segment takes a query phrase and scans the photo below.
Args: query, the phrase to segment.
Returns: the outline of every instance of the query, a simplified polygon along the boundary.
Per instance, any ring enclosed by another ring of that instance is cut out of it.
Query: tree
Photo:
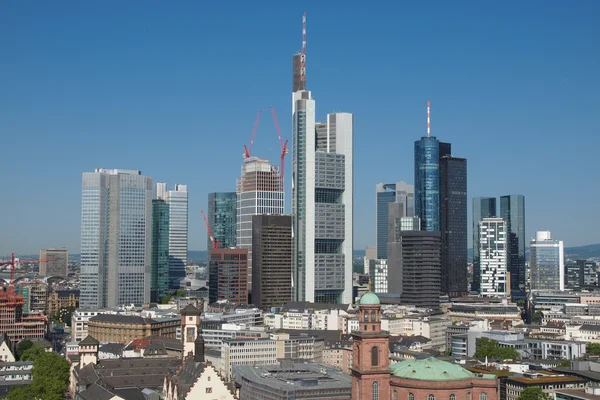
[[[589,355],[600,355],[600,343],[588,343],[586,353]]]
[[[169,304],[170,299],[171,301],[172,296],[168,295],[164,296],[161,300],[161,304]]]
[[[509,359],[518,359],[519,355],[517,351],[513,348],[504,348],[500,347],[498,341],[484,337],[476,340],[476,351],[474,355],[475,358],[480,358],[480,359],[488,357],[488,358]]]
[[[532,323],[537,324],[539,324],[542,320],[543,315],[541,311],[536,311],[532,317]]]
[[[16,346],[16,360],[20,360],[23,353],[24,352],[28,349],[32,347],[33,347],[33,343],[31,340],[27,339],[22,339]]]
[[[558,366],[558,367],[565,368],[570,368],[571,366],[571,361],[569,360],[563,360]]]
[[[35,362],[39,357],[45,353],[45,351],[42,347],[36,346],[34,346],[30,348],[23,352],[21,359],[23,361],[33,361]]]
[[[517,305],[522,308],[523,308],[525,304],[525,300],[524,299],[520,299],[517,301]]]
[[[31,351],[36,348],[41,349],[42,353],[37,356],[33,364],[33,381],[29,386],[15,388],[8,393],[7,400],[23,400],[30,399],[57,400],[62,400],[68,387],[70,369],[67,361],[54,352],[46,352],[37,346],[28,351]]]
[[[185,297],[185,291],[182,289],[178,289],[175,293],[174,297]]]
[[[551,396],[543,392],[539,386],[532,386],[534,387],[529,387],[523,390],[517,400],[551,400],[552,398]]]

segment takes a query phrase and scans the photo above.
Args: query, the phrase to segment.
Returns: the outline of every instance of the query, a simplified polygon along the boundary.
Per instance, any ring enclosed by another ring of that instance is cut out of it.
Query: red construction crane
[[[14,295],[14,278],[16,266],[17,263],[35,263],[52,261],[49,259],[25,260],[15,261],[14,253],[11,253],[11,261],[0,261],[0,267],[6,266],[10,265],[11,270],[10,275],[11,273],[10,280],[8,290],[8,295]]]
[[[244,158],[249,158],[251,154],[251,152],[255,138],[259,121],[262,110],[259,110],[254,124],[251,141],[250,142],[249,149],[244,143],[244,150],[245,148],[244,155],[243,153]]]
[[[278,138],[280,142],[281,149],[280,164],[280,170],[281,190],[284,190],[284,165],[285,156],[288,152],[287,143],[288,145],[288,140],[283,141],[280,131],[275,111],[273,106],[270,106]]]
[[[203,210],[201,212],[207,229],[210,240],[214,249],[218,249],[220,246],[220,240],[215,241],[215,240],[210,227],[207,219]]]

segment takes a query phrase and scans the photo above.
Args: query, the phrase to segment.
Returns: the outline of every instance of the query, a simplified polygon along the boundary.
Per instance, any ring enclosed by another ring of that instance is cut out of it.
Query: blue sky
[[[0,170],[0,256],[10,253],[36,253],[40,248],[66,246],[75,254],[79,249],[81,173],[98,167],[139,169],[156,180],[190,185],[190,249],[205,249],[206,234],[200,211],[206,208],[208,192],[234,190],[244,144],[249,141],[256,111],[263,110],[253,154],[278,162],[279,146],[268,105],[276,107],[283,136],[291,139],[291,55],[301,47],[301,14],[308,12],[307,82],[317,102],[317,117],[322,120],[328,112],[345,111],[355,113],[355,249],[375,244],[375,183],[402,180],[413,182],[413,143],[426,132],[425,101],[432,101],[432,135],[452,143],[454,155],[468,158],[468,197],[517,193],[526,195],[527,236],[548,228],[568,246],[600,242],[599,165],[600,51],[600,1],[526,1],[488,2],[458,1],[363,2],[335,1],[276,2],[133,1],[123,2],[4,2],[0,14],[0,144],[3,154]]]

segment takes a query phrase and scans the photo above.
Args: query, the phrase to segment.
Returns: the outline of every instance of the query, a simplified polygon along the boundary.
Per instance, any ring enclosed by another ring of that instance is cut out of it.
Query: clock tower
[[[181,332],[183,344],[183,354],[184,360],[187,356],[194,354],[195,346],[195,341],[200,330],[201,317],[201,311],[192,304],[189,304],[181,310],[181,326],[182,332]]]

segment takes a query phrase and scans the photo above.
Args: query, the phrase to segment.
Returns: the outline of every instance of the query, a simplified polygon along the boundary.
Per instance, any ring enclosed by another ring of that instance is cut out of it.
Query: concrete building
[[[565,286],[569,288],[583,288],[591,286],[598,286],[598,276],[596,270],[597,267],[595,262],[586,260],[574,260],[567,263],[565,267]]]
[[[564,248],[563,241],[553,240],[550,231],[538,231],[536,234],[536,239],[532,239],[530,243],[530,268],[531,272],[530,287],[531,290],[564,290]]]
[[[48,289],[48,285],[42,280],[35,279],[33,280],[28,280],[19,282],[15,292],[22,295],[25,301],[23,312],[28,313],[42,313],[46,311],[47,307]]]
[[[354,116],[348,113],[340,113],[328,114],[326,122],[316,123],[315,118],[315,102],[312,98],[310,91],[298,91],[293,93],[293,114],[292,207],[294,239],[294,298],[300,301],[350,303],[352,298],[353,202],[353,134]]]
[[[388,293],[388,267],[386,259],[373,259],[369,260],[370,264],[369,270],[370,274],[371,288],[373,292],[378,293]]]
[[[79,342],[88,336],[88,325],[89,319],[97,315],[102,313],[102,310],[81,309],[77,309],[72,315],[71,320],[71,335],[74,342]]]
[[[273,307],[279,307],[292,300],[292,266],[293,262],[292,239],[292,217],[288,215],[254,215],[252,219],[252,252],[254,271],[252,277],[253,281],[252,304],[263,309],[269,309]]]
[[[150,298],[151,247],[152,225],[152,178],[142,175],[140,171],[101,168],[91,172],[83,173],[82,180],[81,254],[81,272],[80,276],[81,306],[87,308],[103,307],[134,303],[148,303]],[[121,247],[120,243],[129,243]]]
[[[484,197],[475,197],[473,200],[472,212],[473,234],[473,279],[471,287],[471,290],[480,292],[481,274],[481,268],[480,259],[481,247],[479,233],[480,235],[479,225],[482,219],[497,217],[497,213],[496,198]]]
[[[24,309],[25,301],[22,295],[18,294],[14,294],[10,292],[0,291],[0,332],[4,332],[14,344],[23,339],[42,339],[45,335],[47,328],[47,319],[45,315],[36,313],[24,313]]]
[[[61,249],[40,249],[40,260],[50,260],[48,261],[43,261],[39,263],[39,270],[40,276],[47,277],[58,276],[64,278],[68,277],[68,251],[65,247]]]
[[[389,203],[402,203],[403,212],[401,216],[414,216],[414,186],[401,181],[394,184],[385,184],[381,183],[376,185],[376,238],[377,250],[376,258],[383,259],[387,258],[388,251],[387,248],[389,240],[389,235],[388,231],[389,223],[388,219],[389,215]]]
[[[506,284],[508,283],[507,270],[507,258],[508,234],[506,222],[501,218],[483,218],[479,224],[480,252],[480,291],[481,295],[486,296],[506,296],[510,294],[510,287]]]
[[[377,248],[373,246],[367,246],[365,250],[365,256],[363,260],[364,264],[364,266],[363,273],[368,275],[370,272],[369,273],[370,260],[378,259],[377,258]]]
[[[208,202],[207,219],[212,231],[214,240],[220,242],[220,248],[231,248],[236,246],[237,240],[237,196],[236,192],[217,192],[208,194]],[[209,237],[207,237],[207,250],[213,247]]]
[[[520,396],[523,390],[530,387],[540,387],[544,393],[554,398],[554,393],[556,389],[584,389],[586,385],[586,380],[578,377],[552,374],[530,373],[509,376],[506,380],[506,400],[517,400]]]
[[[142,339],[148,336],[161,336],[169,338],[175,338],[176,330],[180,325],[180,319],[176,317],[155,319],[136,316],[111,314],[99,314],[90,318],[88,322],[88,334],[100,341],[107,342],[113,342],[125,344],[130,342],[135,339]]]
[[[248,272],[247,282],[249,292],[252,288],[252,219],[254,215],[270,214],[279,215],[284,214],[284,192],[278,167],[271,164],[268,160],[255,157],[245,158],[241,170],[241,177],[237,181],[237,231],[236,246],[240,249],[246,249],[248,253]]]
[[[61,309],[71,307],[78,308],[79,306],[80,290],[53,290],[48,296],[46,304],[46,314],[51,315],[56,315]]]
[[[225,249],[219,248],[209,250],[209,303],[211,304],[221,300],[227,300],[236,304],[248,304],[248,249]]]
[[[168,233],[169,251],[168,259],[169,265],[169,288],[174,289],[178,289],[180,280],[185,277],[185,270],[187,263],[188,241],[188,198],[187,185],[177,184],[174,186],[174,190],[167,190],[167,183],[156,183],[156,199],[165,201],[169,206],[169,229]]]

